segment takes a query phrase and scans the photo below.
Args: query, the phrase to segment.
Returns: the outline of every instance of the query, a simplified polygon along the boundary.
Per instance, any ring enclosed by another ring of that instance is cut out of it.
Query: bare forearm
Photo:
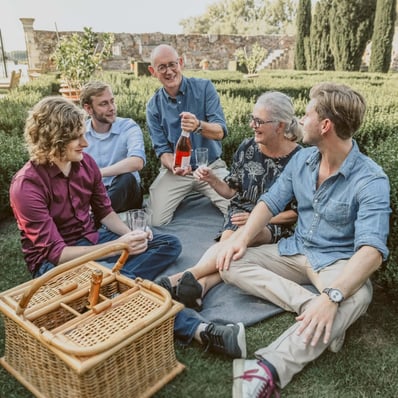
[[[253,240],[263,229],[265,225],[269,224],[271,217],[272,219],[272,214],[264,202],[260,201],[254,208],[249,217],[246,223],[243,227],[239,229],[240,235],[244,236],[247,243]]]
[[[282,212],[271,218],[270,223],[272,224],[285,225],[289,225],[294,224],[297,220],[297,213],[293,210],[288,210]]]
[[[210,122],[201,121],[202,131],[201,133],[203,137],[210,139],[217,140],[222,140],[224,137],[224,132],[221,126],[217,123],[208,123]]]
[[[161,164],[166,168],[171,171],[173,170],[174,156],[174,154],[170,153],[163,153],[160,157]]]
[[[231,198],[236,194],[236,190],[230,188],[228,184],[224,181],[218,178],[217,176],[213,175],[212,179],[209,181],[209,185],[221,196],[227,199]]]
[[[357,291],[366,281],[380,266],[382,262],[382,256],[378,250],[370,246],[363,246],[352,256],[345,266],[343,271],[338,278],[334,281],[333,286],[326,286],[329,287],[338,288],[343,294],[346,299]]]
[[[112,165],[102,168],[101,169],[101,173],[103,177],[114,176],[135,171],[140,171],[143,167],[144,163],[142,158],[136,157],[129,157],[118,162]]]

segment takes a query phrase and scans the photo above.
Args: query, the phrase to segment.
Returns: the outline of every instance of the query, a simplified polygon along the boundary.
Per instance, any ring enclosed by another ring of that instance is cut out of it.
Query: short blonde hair
[[[82,88],[80,94],[80,103],[82,107],[86,104],[91,105],[93,101],[92,97],[98,96],[102,94],[105,90],[109,89],[111,92],[111,87],[109,84],[99,81],[93,81],[85,84]]]
[[[330,119],[335,126],[335,131],[338,137],[344,140],[351,138],[361,125],[366,111],[366,102],[362,95],[346,85],[330,82],[324,82],[313,87],[310,92],[310,98],[314,100],[315,104],[314,108],[321,120],[326,119]]]
[[[66,145],[71,141],[79,137],[82,131],[85,127],[85,112],[72,102],[60,96],[53,96],[44,98],[36,104],[30,112],[26,121],[24,134],[25,140],[31,160],[38,164],[53,163],[54,159],[63,157],[66,149]]]

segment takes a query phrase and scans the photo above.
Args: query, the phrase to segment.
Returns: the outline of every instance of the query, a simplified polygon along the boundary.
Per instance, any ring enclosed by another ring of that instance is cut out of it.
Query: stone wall
[[[209,69],[217,70],[222,69],[228,69],[229,62],[235,60],[234,54],[237,49],[245,46],[249,48],[256,42],[266,49],[270,55],[274,50],[283,50],[283,54],[270,62],[267,68],[274,69],[293,69],[295,36],[271,35],[248,36],[226,35],[186,35],[166,34],[157,32],[140,34],[122,33],[115,34],[114,53],[113,57],[104,64],[104,69],[111,70],[130,70],[131,61],[138,61],[149,62],[152,49],[160,44],[169,44],[176,48],[180,56],[184,58],[186,69],[199,69],[201,60],[209,59]],[[76,32],[61,32],[34,30],[33,26],[34,18],[21,18],[25,34],[25,39],[28,56],[29,69],[46,71],[55,70],[49,58],[54,51],[59,37],[70,35]],[[398,71],[398,28],[396,28],[394,38],[391,65],[391,71]],[[362,70],[366,70],[369,61],[367,51],[365,51]]]
[[[129,70],[131,60],[148,62],[153,48],[160,44],[169,44],[176,48],[180,56],[184,58],[186,69],[199,69],[201,60],[205,58],[209,60],[209,69],[228,69],[228,62],[235,59],[234,52],[239,48],[246,46],[251,47],[256,41],[270,52],[277,49],[284,49],[286,54],[291,54],[294,43],[294,37],[277,35],[259,36],[215,35],[187,35],[165,34],[157,32],[140,34],[120,33],[115,34],[114,51],[113,57],[105,63],[104,69],[115,70]],[[49,58],[54,51],[59,37],[73,34],[74,32],[57,32],[38,30],[33,29],[34,18],[21,18],[25,33],[25,40],[27,48],[29,67],[31,69],[54,70]],[[284,57],[283,67],[292,68],[293,58],[289,55]]]

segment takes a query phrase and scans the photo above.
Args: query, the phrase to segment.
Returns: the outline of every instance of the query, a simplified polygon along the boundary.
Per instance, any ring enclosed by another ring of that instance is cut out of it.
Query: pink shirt
[[[74,246],[79,239],[86,238],[93,244],[98,243],[98,234],[90,210],[98,219],[102,219],[112,211],[111,204],[106,192],[99,169],[94,160],[87,154],[83,154],[83,160],[79,162],[74,162],[67,178],[56,165],[38,165],[29,161],[14,175],[10,188],[10,202],[21,233],[22,249],[24,257],[30,271],[34,272],[44,261],[48,261],[56,265],[65,246]]]

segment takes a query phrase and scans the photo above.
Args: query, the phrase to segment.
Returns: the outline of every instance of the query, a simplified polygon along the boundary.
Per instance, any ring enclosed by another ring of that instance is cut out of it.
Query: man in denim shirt
[[[190,192],[195,191],[207,196],[222,213],[226,214],[229,201],[221,196],[206,182],[196,180],[192,175],[192,169],[196,168],[195,155],[191,156],[191,167],[186,169],[173,167],[175,147],[182,131],[196,134],[190,134],[193,152],[196,148],[203,147],[208,148],[208,165],[221,180],[228,174],[225,162],[221,159],[222,149],[221,141],[227,136],[227,128],[219,97],[211,81],[206,79],[187,78],[182,75],[183,61],[172,46],[162,44],[155,48],[151,55],[151,65],[148,70],[163,85],[148,102],[146,112],[147,124],[155,152],[161,163],[160,172],[150,188],[150,195],[148,205],[152,212],[152,225],[157,226],[169,223],[176,209],[181,202]]]
[[[258,396],[259,391],[273,393],[277,385],[282,388],[307,364],[317,358],[327,347],[335,353],[342,347],[346,329],[365,313],[372,297],[372,288],[369,278],[389,255],[386,245],[389,228],[389,185],[388,178],[380,167],[360,152],[352,136],[360,128],[366,108],[363,96],[344,85],[333,83],[321,83],[310,91],[310,101],[301,122],[304,132],[303,142],[313,146],[298,152],[291,160],[277,181],[267,193],[262,196],[251,214],[247,223],[231,241],[227,241],[220,253],[217,262],[222,278],[250,293],[270,301],[289,311],[297,313],[297,322],[266,348],[259,349],[255,354],[257,360],[234,360],[234,398]],[[293,236],[282,240],[277,244],[248,248],[246,243],[264,227],[272,216],[281,212],[293,196],[298,200],[298,222]],[[312,283],[320,294],[314,294],[300,285]]]

